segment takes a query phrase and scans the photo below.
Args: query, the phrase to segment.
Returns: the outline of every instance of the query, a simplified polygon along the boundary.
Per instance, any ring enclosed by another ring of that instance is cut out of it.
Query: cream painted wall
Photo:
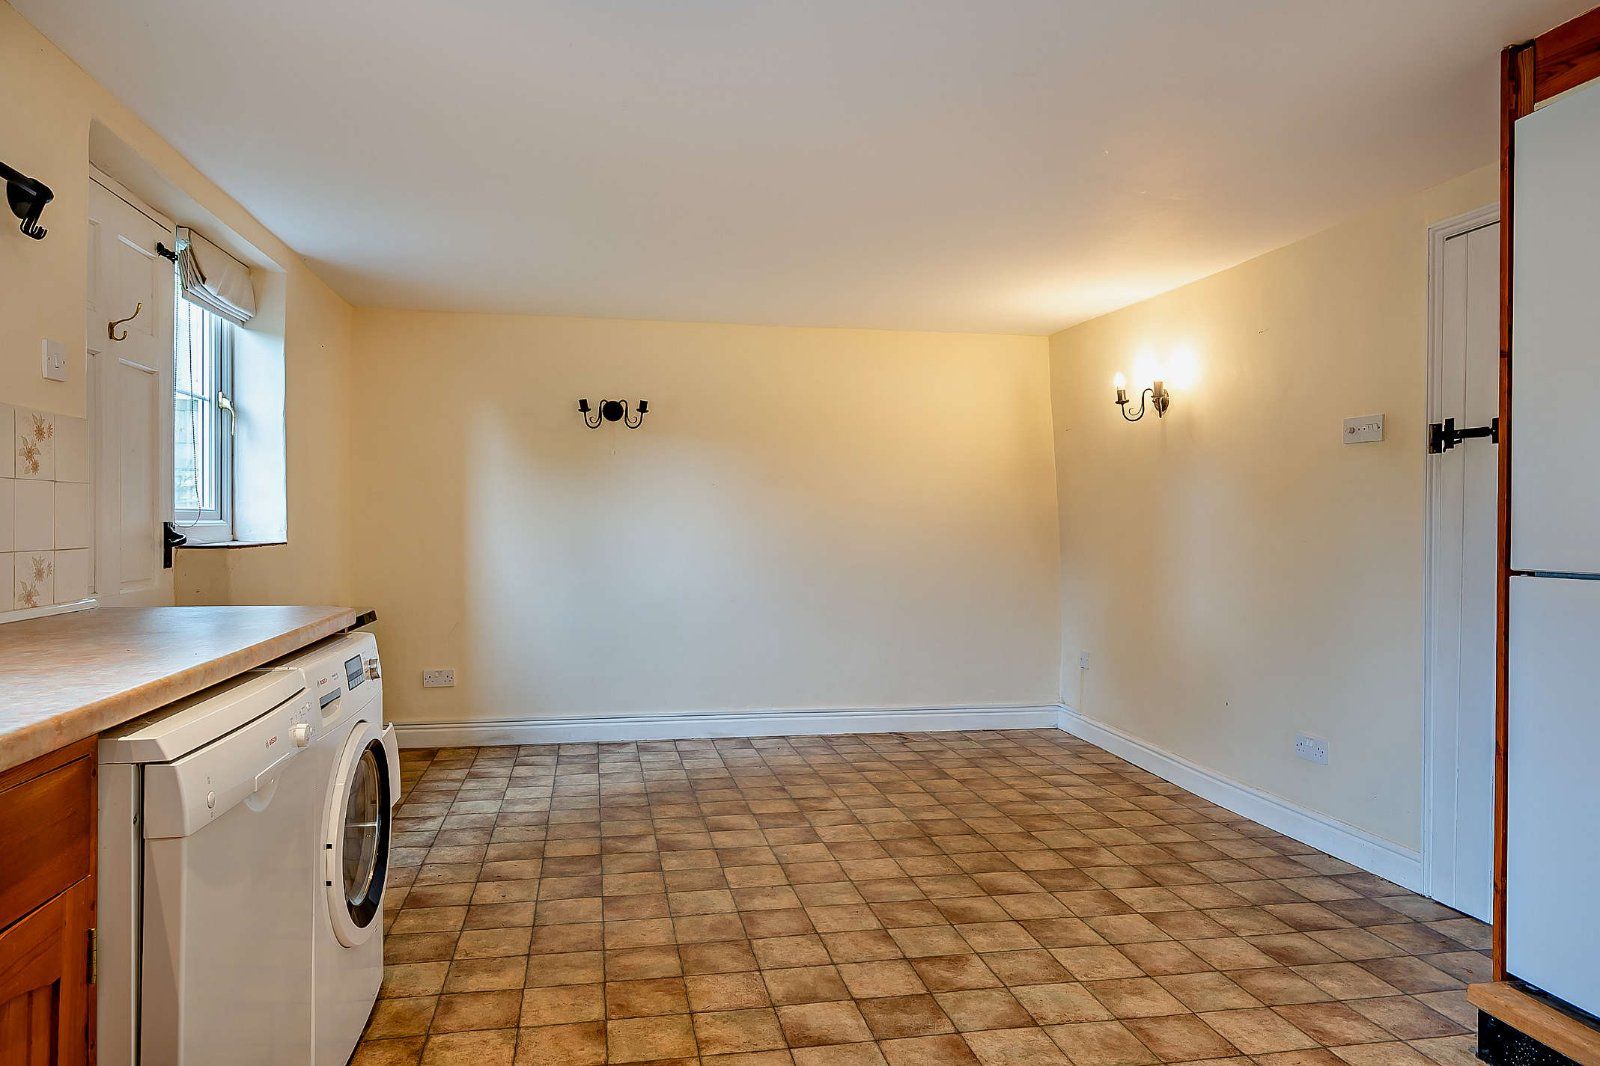
[[[1063,580],[1063,690],[1068,704],[1143,741],[1407,847],[1419,847],[1421,807],[1427,226],[1496,200],[1495,169],[1486,168],[1203,280],[1053,336],[1051,356]],[[1160,357],[1183,345],[1192,347],[1197,381],[1175,392],[1168,417],[1126,425],[1112,402],[1112,377],[1148,347]],[[1379,412],[1387,415],[1387,440],[1375,445],[1342,445],[1342,418]],[[1328,739],[1332,758],[1326,768],[1295,759],[1292,751],[1297,729]],[[1079,650],[1091,652],[1090,668],[1079,672]]]
[[[290,547],[181,553],[175,582],[180,602],[271,602],[347,600],[349,593],[340,565],[347,547],[344,510],[325,502],[337,499],[349,439],[340,418],[348,402],[350,308],[289,249],[0,0],[0,98],[9,102],[0,115],[0,159],[50,185],[56,197],[41,219],[50,232],[42,242],[22,237],[7,209],[0,213],[0,401],[76,415],[85,413],[85,310],[87,286],[87,206],[90,126],[97,120],[171,185],[283,269],[289,294],[284,349],[286,368]],[[66,342],[71,357],[68,382],[46,382],[40,374],[40,343],[46,337]]]
[[[413,722],[815,707],[944,706],[1055,703],[1058,677],[1057,553],[1046,339],[359,310],[356,317],[357,439],[352,485],[357,600],[377,607],[387,670],[386,707],[394,719]],[[574,407],[580,396],[647,398],[652,407],[642,430],[584,428]],[[422,690],[419,673],[429,667],[455,667],[456,688]]]

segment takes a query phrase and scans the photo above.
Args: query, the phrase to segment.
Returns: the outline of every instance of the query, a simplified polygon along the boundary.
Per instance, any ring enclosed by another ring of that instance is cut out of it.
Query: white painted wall
[[[1420,846],[1427,252],[1427,225],[1495,200],[1494,168],[1483,169],[1217,275],[1053,336],[1051,346],[1063,582],[1063,688],[1067,704],[1157,748],[1411,850]],[[1112,403],[1112,373],[1132,369],[1143,349],[1162,357],[1182,345],[1192,349],[1197,381],[1175,391],[1166,419],[1125,424]],[[1387,415],[1387,439],[1380,444],[1342,445],[1341,419],[1379,412]],[[1302,730],[1330,741],[1330,763],[1322,767],[1294,758],[1293,737]],[[1080,648],[1091,651],[1090,669],[1078,669]]]
[[[941,707],[1055,703],[1058,677],[1057,541],[1046,339],[505,316],[369,311],[356,313],[355,464],[348,490],[328,506],[350,508],[355,531],[355,599],[378,608],[387,675],[387,710],[401,723],[803,708]],[[643,429],[585,428],[575,408],[579,396],[651,401]],[[456,688],[422,690],[422,669],[455,667]]]

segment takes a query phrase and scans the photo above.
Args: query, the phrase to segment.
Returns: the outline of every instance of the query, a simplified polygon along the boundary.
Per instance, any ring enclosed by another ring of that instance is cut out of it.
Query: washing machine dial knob
[[[309,743],[310,737],[310,728],[308,723],[301,722],[293,725],[291,733],[293,741],[296,747],[304,747]]]

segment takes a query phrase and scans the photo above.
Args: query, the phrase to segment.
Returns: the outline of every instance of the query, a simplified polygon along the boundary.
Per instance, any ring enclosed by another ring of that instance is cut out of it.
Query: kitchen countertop
[[[224,606],[216,607],[109,607],[0,625],[0,771],[97,734],[371,619],[355,609],[335,606]]]

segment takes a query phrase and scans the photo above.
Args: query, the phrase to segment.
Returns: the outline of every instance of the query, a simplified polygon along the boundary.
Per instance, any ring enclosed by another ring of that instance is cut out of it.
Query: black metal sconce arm
[[[1140,405],[1136,414],[1130,416],[1128,412],[1128,401],[1126,389],[1117,388],[1115,401],[1123,418],[1129,422],[1137,422],[1145,416],[1147,400],[1159,419],[1170,406],[1170,393],[1162,381],[1155,381],[1152,386],[1144,389],[1140,395]]]
[[[602,400],[597,408],[591,408],[590,402],[586,397],[578,401],[578,409],[586,425],[592,429],[597,429],[605,422],[622,422],[627,429],[638,429],[648,411],[648,400],[639,400],[636,411],[631,413],[627,401],[608,399]]]
[[[38,223],[44,207],[53,200],[53,191],[40,180],[28,177],[5,164],[0,162],[0,179],[4,180],[6,187],[6,198],[13,213],[21,220],[20,231],[25,235],[36,240],[44,239],[48,231]]]

